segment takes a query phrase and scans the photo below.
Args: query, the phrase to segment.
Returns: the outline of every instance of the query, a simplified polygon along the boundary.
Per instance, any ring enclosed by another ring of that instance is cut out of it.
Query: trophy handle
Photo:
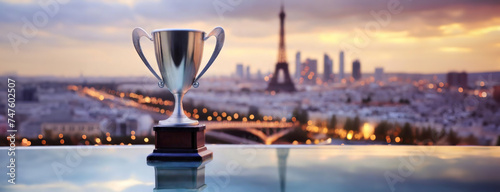
[[[220,52],[223,46],[225,38],[225,34],[223,28],[219,27],[215,27],[204,39],[204,42],[212,36],[215,36],[217,41],[216,40],[216,45],[214,49],[214,51],[211,57],[208,62],[204,68],[196,78],[193,83],[193,87],[196,88],[199,86],[198,80],[202,77],[202,76],[208,69],[212,64],[213,63]]]
[[[149,40],[153,41],[153,39],[144,29],[140,28],[135,28],[133,31],[132,36],[133,42],[135,49],[142,60],[146,66],[153,74],[159,81],[158,84],[159,87],[163,89],[164,85],[163,81],[150,65],[143,53],[140,44],[140,38],[144,36],[148,38]]]

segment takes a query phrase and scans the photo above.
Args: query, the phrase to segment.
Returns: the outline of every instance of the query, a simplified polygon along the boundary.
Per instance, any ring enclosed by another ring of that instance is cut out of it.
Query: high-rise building
[[[242,78],[240,79],[244,78],[244,68],[243,64],[237,64],[236,68],[236,72],[235,74],[237,78]]]
[[[384,73],[384,68],[380,67],[376,68],[375,69],[375,73],[374,77],[376,83],[377,82],[383,81]]]
[[[355,60],[354,62],[353,60],[352,67],[352,77],[356,80],[360,80],[361,78],[361,65],[359,60]]]
[[[250,66],[247,66],[246,71],[246,79],[250,80],[251,78]]]
[[[333,61],[325,52],[324,57],[324,72],[323,81],[326,82],[333,80]]]
[[[461,87],[465,90],[468,86],[468,76],[466,72],[459,73],[457,72],[449,72],[447,75],[447,82],[449,87]]]
[[[304,81],[304,83],[314,83],[316,82],[317,72],[317,60],[307,58],[305,62],[305,63],[301,64],[303,65],[301,74]]]
[[[344,52],[342,51],[340,51],[339,56],[339,79],[340,81],[345,78],[344,75]]]
[[[500,84],[493,87],[493,96],[494,100],[496,100],[499,104],[500,102]]]
[[[295,92],[296,90],[293,81],[291,80],[287,61],[286,62],[285,37],[285,30],[284,26],[285,22],[284,23],[285,16],[284,7],[282,3],[281,10],[279,15],[280,21],[279,44],[278,61],[275,68],[274,74],[269,82],[268,86],[266,91],[275,92]],[[279,81],[279,79],[283,79],[283,81]]]
[[[301,53],[299,50],[296,54],[295,60],[296,70],[295,77],[296,79],[300,79],[301,75],[301,69],[302,71],[301,64],[302,64],[301,61]]]

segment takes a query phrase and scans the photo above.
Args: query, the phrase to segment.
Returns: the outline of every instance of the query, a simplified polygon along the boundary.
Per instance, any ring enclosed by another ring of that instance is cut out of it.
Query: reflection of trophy
[[[194,163],[192,162],[184,162],[155,162],[154,163],[148,162],[148,166],[153,166],[155,170],[155,187],[153,191],[176,191],[197,192],[202,191],[208,186],[205,182],[205,166],[208,161],[202,161]]]
[[[220,52],[224,42],[224,31],[221,27],[217,27],[205,37],[205,33],[197,30],[169,29],[154,30],[151,36],[141,28],[135,28],[133,31],[133,42],[136,50],[142,60],[148,68],[159,81],[158,85],[163,88],[164,84],[174,96],[175,100],[175,105],[174,110],[171,116],[165,120],[160,121],[158,125],[173,126],[198,125],[198,121],[189,119],[184,113],[182,102],[183,95],[194,85],[195,89],[199,85],[198,81],[211,65]],[[140,47],[140,37],[145,36],[154,42],[155,52],[161,77],[155,72],[146,59]],[[210,60],[200,74],[196,77],[199,67],[200,67],[204,41],[211,36],[215,36],[217,40],[216,46]]]
[[[142,60],[148,68],[159,81],[158,85],[162,88],[165,84],[170,92],[174,95],[175,101],[174,109],[172,114],[169,118],[159,121],[159,125],[154,126],[154,130],[156,135],[155,150],[148,157],[148,161],[204,161],[212,158],[212,152],[208,151],[205,145],[205,125],[199,125],[198,121],[190,119],[185,115],[182,105],[182,100],[183,96],[192,86],[196,88],[199,84],[198,81],[212,64],[219,53],[223,45],[225,36],[223,28],[217,27],[206,36],[204,32],[196,30],[184,29],[166,29],[154,30],[151,36],[141,28],[135,28],[132,33],[134,46],[137,52]],[[161,78],[153,69],[142,52],[140,44],[140,39],[143,35],[147,37],[154,43],[156,57],[161,76]],[[216,36],[217,40],[213,54],[204,69],[196,76],[200,67],[204,41],[212,36]]]

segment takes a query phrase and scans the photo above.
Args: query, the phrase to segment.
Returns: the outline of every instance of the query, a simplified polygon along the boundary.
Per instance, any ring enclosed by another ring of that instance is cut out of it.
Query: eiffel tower
[[[280,21],[280,33],[279,46],[278,61],[276,65],[274,74],[272,77],[266,90],[268,91],[283,92],[295,92],[296,90],[294,85],[290,77],[288,66],[286,59],[285,43],[284,36],[285,31],[284,30],[284,22],[285,16],[284,7],[282,3],[281,7],[281,11],[279,15]],[[283,71],[282,75],[284,75],[284,81],[282,82],[278,82],[280,71]]]

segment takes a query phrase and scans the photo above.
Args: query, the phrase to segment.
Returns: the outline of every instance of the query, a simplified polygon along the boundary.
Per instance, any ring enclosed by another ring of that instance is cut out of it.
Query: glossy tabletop
[[[152,145],[140,146],[97,146],[88,147],[82,146],[60,147],[16,147],[15,186],[8,183],[8,148],[0,147],[1,178],[0,191],[73,191],[122,191],[126,192],[149,191],[256,191],[260,192],[293,191],[500,191],[500,147],[418,146],[387,146],[383,145],[363,146],[334,145],[320,146],[306,145],[302,146],[292,145],[206,145],[214,154],[214,159],[202,168],[192,169],[187,176],[174,169],[160,171],[146,164],[146,156],[154,150]],[[193,183],[199,189],[186,189],[185,185],[175,185],[182,182]]]

